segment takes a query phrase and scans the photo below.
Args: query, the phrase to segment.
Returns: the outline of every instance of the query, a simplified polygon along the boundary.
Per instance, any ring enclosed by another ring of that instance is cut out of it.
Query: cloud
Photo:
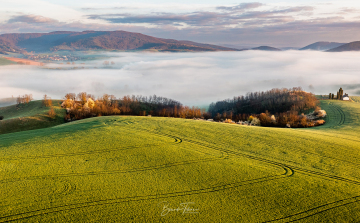
[[[91,19],[102,19],[112,23],[144,23],[161,24],[165,24],[184,23],[197,26],[210,24],[219,19],[222,15],[217,13],[211,12],[196,12],[192,13],[184,14],[162,13],[158,13],[153,15],[140,15],[120,14],[116,14],[94,15],[89,15],[88,18]]]
[[[131,94],[148,96],[154,94],[178,100],[186,105],[205,105],[215,101],[233,97],[255,91],[263,91],[275,88],[302,86],[306,90],[314,93],[327,95],[331,92],[335,92],[341,87],[351,95],[356,94],[360,87],[360,77],[358,73],[360,66],[358,62],[358,53],[354,52],[334,54],[335,53],[293,51],[277,52],[247,51],[243,52],[188,53],[112,53],[102,54],[103,60],[87,62],[84,66],[90,68],[83,70],[50,70],[25,66],[5,66],[0,69],[0,95],[5,98],[14,95],[33,93],[35,98],[40,99],[45,93],[53,98],[61,98],[68,92],[78,93],[84,91],[100,96],[105,93],[113,94],[118,97]],[[116,62],[112,69],[104,68],[102,64],[104,60]],[[93,69],[96,65],[97,69]]]
[[[26,23],[30,24],[43,23],[56,23],[59,21],[49,18],[38,15],[20,15],[18,16],[14,16],[6,22],[9,23]]]
[[[256,2],[252,2],[250,3],[242,3],[238,5],[234,6],[229,6],[231,7],[225,6],[218,6],[217,8],[218,10],[235,11],[240,11],[250,9],[254,9],[265,5],[262,3]]]
[[[174,25],[182,23],[191,26],[225,26],[233,24],[244,25],[249,24],[249,20],[254,25],[263,26],[267,24],[291,21],[295,18],[288,14],[303,12],[309,12],[314,10],[314,8],[309,6],[293,7],[286,8],[275,10],[251,11],[238,11],[241,9],[252,9],[258,7],[260,3],[245,3],[230,8],[234,8],[229,10],[229,7],[222,8],[227,12],[218,12],[200,11],[188,13],[163,13],[159,12],[146,15],[122,14],[94,14],[86,16],[89,19],[98,19],[107,21],[112,23],[129,24],[127,23],[138,24],[144,24],[142,23],[157,25],[172,24]],[[260,20],[257,24],[254,22]],[[287,18],[282,20],[281,18]]]

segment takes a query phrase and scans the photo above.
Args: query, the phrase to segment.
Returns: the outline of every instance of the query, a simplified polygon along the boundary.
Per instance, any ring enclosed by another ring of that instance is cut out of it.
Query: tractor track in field
[[[105,199],[94,201],[85,202],[74,204],[63,205],[31,211],[5,216],[0,217],[0,222],[8,222],[27,219],[33,217],[41,215],[61,212],[65,211],[76,210],[82,208],[86,208],[94,206],[105,205],[127,202],[135,201],[148,200],[153,200],[172,197],[187,196],[197,194],[216,192],[234,188],[242,186],[249,185],[262,182],[268,182],[272,180],[280,179],[284,178],[284,175],[290,176],[293,174],[292,170],[284,167],[284,173],[282,174],[268,177],[264,177],[255,179],[238,182],[215,186],[200,189],[175,192],[167,193],[150,195],[138,196],[126,197],[109,199]]]
[[[87,176],[104,175],[115,174],[128,173],[146,171],[166,168],[178,166],[191,164],[203,162],[207,162],[225,159],[222,157],[216,157],[214,158],[210,158],[193,160],[177,162],[162,164],[163,165],[150,166],[146,167],[120,170],[106,171],[95,171],[91,172],[73,173],[66,174],[46,175],[34,176],[19,178],[12,178],[8,179],[0,180],[0,184],[5,183],[20,181],[29,180],[48,179],[52,179],[68,177]]]
[[[336,206],[330,206],[330,204],[321,205],[321,206],[310,209],[295,215],[295,216],[300,215],[306,215],[298,219],[292,220],[286,222],[291,222],[296,221],[307,218],[326,211],[350,204],[360,201],[360,196],[356,196],[348,199],[339,200],[331,203],[331,204]],[[360,186],[360,182],[358,181],[352,180],[334,175],[327,174],[315,171],[305,169],[290,165],[286,165],[286,167],[291,169],[292,173],[290,176],[295,175],[295,171],[300,173],[309,175],[316,176],[327,179],[340,181]],[[229,150],[224,149],[220,149],[216,147],[212,146],[207,146],[210,148],[220,150],[230,154],[236,155],[240,155],[248,158],[257,160],[262,161],[269,161],[269,160],[250,155],[244,154]],[[182,138],[185,142],[187,141],[196,144],[205,145],[196,141],[187,139],[188,138]],[[294,216],[291,216],[280,218],[282,219],[277,219],[269,221],[265,221],[268,222],[277,221],[290,218]],[[280,163],[273,161],[270,162],[272,163],[285,166],[285,164]],[[348,202],[343,202],[348,200],[353,199]],[[305,214],[310,212],[316,212],[309,214]],[[323,207],[327,207],[323,210],[322,209]],[[331,158],[330,156],[325,158]],[[354,165],[360,165],[359,163]],[[355,202],[353,200],[356,198]],[[341,160],[345,162],[347,161]]]
[[[69,204],[63,205],[20,213],[0,217],[0,222],[7,222],[19,220],[24,220],[33,217],[42,215],[67,211],[95,206],[104,205],[127,202],[136,201],[158,199],[191,195],[215,192],[247,185],[281,179],[292,176],[298,171],[304,174],[313,175],[328,179],[335,180],[357,185],[360,185],[360,182],[336,176],[309,170],[290,165],[243,153],[200,142],[190,139],[182,138],[168,134],[161,133],[155,130],[144,129],[136,128],[154,134],[174,138],[175,142],[178,143],[186,142],[199,145],[207,148],[221,152],[224,156],[220,158],[211,158],[214,159],[223,159],[229,155],[240,156],[283,168],[284,172],[285,173],[276,175],[249,180],[220,185],[199,189],[175,192],[159,194],[138,196],[127,197],[107,199],[85,202],[74,204]],[[291,221],[296,221],[321,213],[328,210],[343,206],[360,201],[360,196],[356,196],[348,199],[345,199],[326,204],[295,214],[285,217],[268,221],[268,222],[284,220],[295,217],[299,218]],[[157,169],[172,166],[168,164],[164,164],[157,167],[147,167],[128,170],[129,172],[136,171],[144,171],[153,169]],[[185,165],[198,162],[200,160],[193,160],[195,161],[179,162],[184,164],[180,164],[172,163],[175,165]],[[47,176],[51,178],[66,175]],[[88,172],[87,175],[91,175],[95,172]],[[105,173],[110,171],[102,171],[101,174]],[[71,174],[66,176],[79,176]],[[355,199],[355,201],[347,201],[350,199]],[[327,207],[323,210],[320,208]],[[314,213],[309,212],[318,211]],[[334,204],[336,206],[330,206]]]
[[[345,206],[351,204],[356,203],[360,201],[360,196],[355,196],[353,197],[344,199],[325,204],[300,212],[287,216],[267,221],[265,221],[262,223],[277,222],[281,221],[286,222],[293,222],[308,218],[316,215],[336,208]]]
[[[120,198],[108,199],[86,202],[75,204],[63,205],[55,207],[47,208],[16,214],[0,217],[0,222],[7,222],[11,221],[22,220],[40,215],[53,213],[76,209],[89,207],[93,206],[135,201],[143,200],[158,199],[171,197],[186,196],[196,194],[215,192],[247,185],[280,179],[294,175],[294,171],[290,168],[279,163],[261,158],[253,156],[237,153],[233,151],[225,149],[220,149],[220,148],[191,140],[185,140],[191,143],[222,152],[222,157],[210,158],[202,160],[186,161],[169,164],[160,165],[155,167],[151,167],[139,168],[125,171],[130,172],[151,170],[163,168],[179,165],[185,165],[194,163],[218,160],[227,158],[229,154],[238,156],[242,156],[282,168],[284,173],[260,178],[237,182],[213,186],[205,188],[185,191],[167,193],[150,195],[128,197]],[[55,178],[62,177],[77,176],[115,173],[125,172],[123,171],[102,171],[100,172],[93,172],[74,174],[55,175],[50,175],[31,177],[34,179]],[[183,139],[173,135],[161,133],[146,129],[137,129],[150,132],[156,135],[164,136],[174,138],[176,143],[182,143]],[[13,179],[11,180],[24,180],[24,178]]]

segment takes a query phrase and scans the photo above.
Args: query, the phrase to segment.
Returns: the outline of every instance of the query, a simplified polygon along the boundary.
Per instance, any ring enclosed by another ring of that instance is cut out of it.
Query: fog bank
[[[186,105],[205,105],[211,102],[245,94],[252,91],[262,91],[277,88],[301,86],[305,90],[318,94],[336,93],[339,87],[343,87],[344,91],[352,95],[360,95],[360,64],[358,60],[360,53],[353,52],[341,53],[333,53],[302,51],[269,52],[261,51],[246,51],[240,52],[186,53],[109,53],[103,55],[112,57],[106,60],[115,62],[110,69],[103,65],[105,59],[96,61],[85,61],[85,69],[71,70],[54,70],[28,66],[0,66],[0,98],[6,98],[19,95],[32,93],[35,99],[41,99],[45,93],[55,99],[61,99],[67,92],[77,93],[83,91],[99,96],[104,93],[113,94],[117,97],[134,94],[147,96],[155,94],[177,100]],[[61,66],[52,64],[47,67],[57,67]]]

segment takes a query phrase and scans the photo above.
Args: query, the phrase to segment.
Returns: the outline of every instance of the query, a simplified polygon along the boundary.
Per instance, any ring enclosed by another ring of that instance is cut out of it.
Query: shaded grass
[[[87,119],[39,130],[0,135],[0,222],[15,220],[21,222],[215,222],[289,222],[297,220],[301,222],[355,222],[360,216],[360,172],[359,167],[360,161],[360,104],[340,101],[321,101],[321,107],[327,111],[326,125],[307,129],[263,128],[170,118],[112,116]],[[198,209],[199,214],[184,214],[175,211],[161,217],[165,202],[172,208],[177,208],[182,202],[194,202],[191,207]]]

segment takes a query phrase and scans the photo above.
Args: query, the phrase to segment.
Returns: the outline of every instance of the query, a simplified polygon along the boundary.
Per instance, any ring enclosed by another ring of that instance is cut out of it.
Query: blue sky
[[[263,0],[259,1],[240,1],[226,0],[218,1],[214,0],[198,1],[189,0],[173,1],[155,0],[151,1],[139,0],[126,0],[120,1],[116,0],[65,0],[61,1],[51,0],[2,0],[2,6],[0,10],[0,33],[37,32],[47,32],[63,30],[77,31],[90,30],[122,30],[141,33],[158,37],[193,41],[239,47],[244,46],[250,46],[269,45],[277,47],[301,47],[317,41],[324,41],[345,42],[356,41],[360,33],[360,1],[326,1],[322,0],[312,1],[307,0],[299,1],[290,0],[276,1]]]

